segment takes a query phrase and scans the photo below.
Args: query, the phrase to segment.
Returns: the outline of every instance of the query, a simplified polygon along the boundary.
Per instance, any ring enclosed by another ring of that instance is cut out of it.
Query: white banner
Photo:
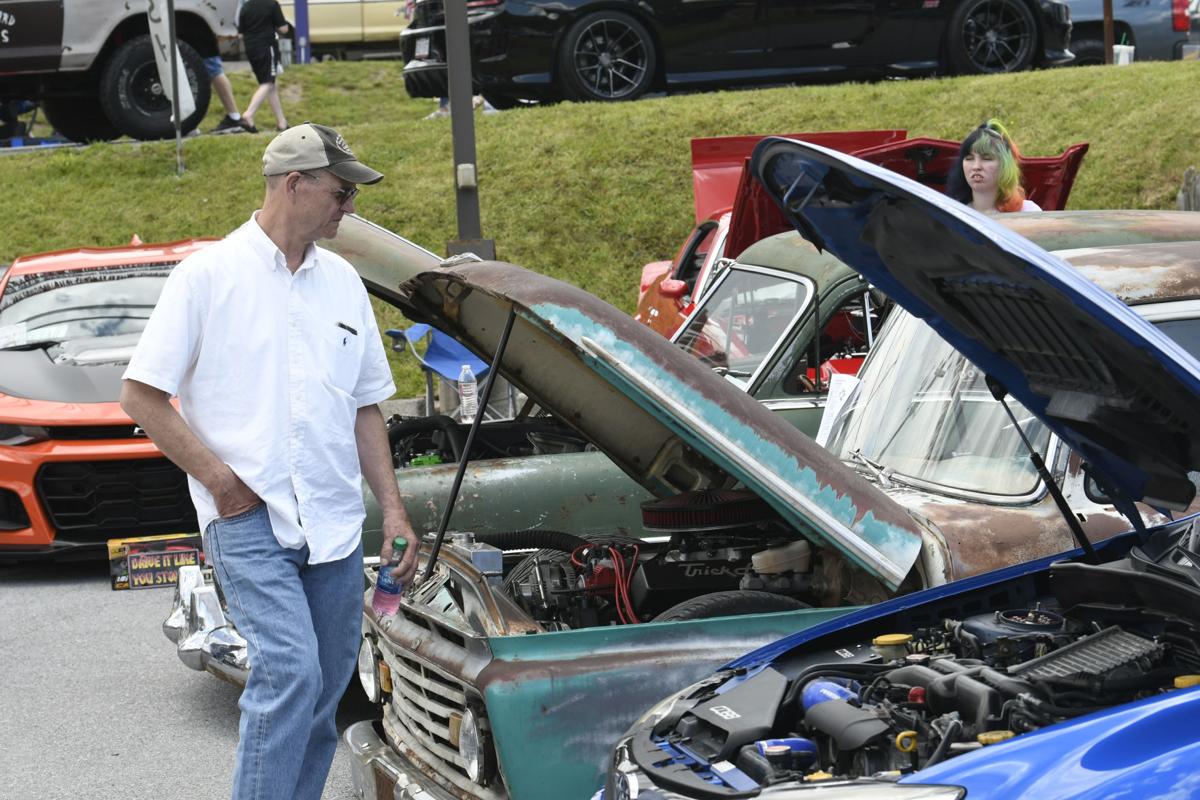
[[[177,47],[170,37],[168,6],[166,0],[147,0],[150,34],[161,84],[167,99],[172,100],[172,80],[168,53],[173,52],[177,71],[180,96],[178,105],[181,123],[197,110],[182,58]]]

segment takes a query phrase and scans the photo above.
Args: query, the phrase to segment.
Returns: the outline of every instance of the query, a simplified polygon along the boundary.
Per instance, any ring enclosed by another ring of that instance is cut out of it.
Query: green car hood
[[[922,538],[916,522],[897,504],[797,430],[664,339],[606,303],[571,285],[505,263],[481,262],[423,272],[399,287],[392,298],[409,318],[430,323],[453,336],[490,363],[510,311],[517,316],[500,370],[512,383],[607,454],[624,471],[658,497],[666,497],[683,491],[741,484],[753,490],[802,533],[839,553],[895,590],[917,560]]]

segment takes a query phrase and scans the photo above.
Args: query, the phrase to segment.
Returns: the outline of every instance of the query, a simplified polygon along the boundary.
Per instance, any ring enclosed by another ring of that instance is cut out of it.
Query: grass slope
[[[1071,208],[1163,208],[1172,206],[1185,168],[1198,162],[1195,131],[1200,130],[1200,105],[1196,101],[1200,64],[1177,62],[1053,70],[1011,75],[767,89],[654,98],[626,104],[563,104],[476,117],[484,234],[496,240],[499,257],[577,284],[627,311],[632,309],[642,263],[671,256],[692,225],[689,138],[699,136],[868,128],[905,128],[912,134],[958,139],[987,116],[1003,119],[1028,155],[1051,155],[1080,140],[1092,143],[1070,198]],[[175,177],[173,143],[121,143],[0,158],[5,214],[0,233],[0,263],[20,254],[83,245],[118,245],[136,232],[145,242],[224,234],[245,220],[261,200],[260,156],[268,136],[237,135],[186,139],[186,174]],[[322,63],[290,69],[280,81],[289,121],[318,121],[338,127],[362,158],[388,175],[384,182],[363,192],[357,204],[359,213],[439,252],[456,234],[449,120],[421,121],[434,104],[407,98],[397,62]],[[421,380],[409,363],[396,363],[402,394],[418,394]],[[236,97],[244,103],[253,87],[249,74],[233,74]],[[202,130],[210,130],[222,115],[215,98]],[[256,118],[262,128],[270,127],[270,113],[264,109]],[[402,323],[394,314],[383,323]]]

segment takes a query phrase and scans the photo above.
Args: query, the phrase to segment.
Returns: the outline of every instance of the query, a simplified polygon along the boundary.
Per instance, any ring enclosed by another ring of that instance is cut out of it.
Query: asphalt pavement
[[[207,674],[185,668],[160,630],[172,599],[171,588],[111,591],[106,561],[86,563],[46,563],[0,565],[0,800],[47,800],[89,798],[132,798],[156,800],[228,797],[237,737],[239,690]],[[347,753],[340,743],[322,800],[349,800],[354,797]],[[371,708],[356,690],[339,710],[339,730],[371,714]]]

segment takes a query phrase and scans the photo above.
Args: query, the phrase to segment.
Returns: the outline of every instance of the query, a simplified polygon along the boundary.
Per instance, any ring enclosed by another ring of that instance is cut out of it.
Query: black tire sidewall
[[[957,74],[990,74],[978,68],[969,58],[964,39],[964,28],[967,18],[981,5],[996,0],[965,0],[955,11],[951,17],[947,32],[946,51],[951,69]],[[1028,6],[1021,0],[1002,0],[1008,6],[1016,8],[1028,24],[1031,42],[1027,56],[1017,68],[1008,72],[1024,71],[1031,66],[1036,55],[1040,33],[1036,18]]]
[[[657,52],[654,38],[644,24],[630,15],[621,12],[605,10],[588,14],[573,23],[562,40],[557,58],[559,84],[565,96],[569,99],[580,101],[612,102],[636,99],[647,92],[654,81],[657,68]],[[646,73],[638,87],[627,95],[620,98],[612,98],[597,96],[580,81],[576,73],[572,55],[579,38],[588,27],[601,19],[608,19],[625,25],[636,32],[642,38],[647,56]]]
[[[109,119],[120,132],[137,139],[160,139],[174,136],[174,127],[171,121],[169,108],[155,111],[148,110],[139,105],[130,85],[136,71],[148,63],[154,65],[153,45],[149,35],[142,35],[129,40],[116,49],[102,68],[100,84],[100,103]],[[187,42],[180,40],[178,44],[188,78],[192,85],[196,108],[194,112],[182,121],[181,130],[185,134],[196,128],[206,114],[211,96],[211,86],[201,57]]]

